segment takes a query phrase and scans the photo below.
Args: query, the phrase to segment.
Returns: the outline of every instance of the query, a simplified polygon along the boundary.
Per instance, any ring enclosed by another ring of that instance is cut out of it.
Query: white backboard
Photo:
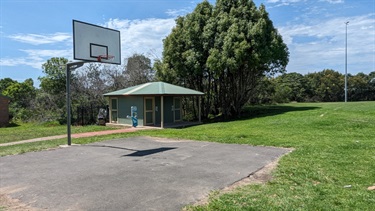
[[[75,60],[90,61],[103,62],[101,63],[121,64],[121,50],[120,35],[120,31],[99,26],[75,20],[73,20],[73,52]],[[104,58],[108,56],[111,58]]]

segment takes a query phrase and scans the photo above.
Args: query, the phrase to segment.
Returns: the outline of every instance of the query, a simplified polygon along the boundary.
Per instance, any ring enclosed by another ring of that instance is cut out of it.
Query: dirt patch
[[[37,211],[38,209],[33,208],[25,204],[20,202],[20,200],[11,198],[9,195],[10,194],[21,191],[25,189],[27,189],[27,187],[23,186],[7,186],[9,187],[4,187],[0,188],[0,210],[15,211]]]
[[[3,210],[12,211],[38,211],[38,209],[33,208],[25,204],[21,203],[18,199],[14,199],[5,194],[0,194],[0,210],[5,209]]]

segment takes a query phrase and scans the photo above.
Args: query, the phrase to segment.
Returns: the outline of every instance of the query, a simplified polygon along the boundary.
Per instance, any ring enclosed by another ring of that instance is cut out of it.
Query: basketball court
[[[182,140],[175,140],[145,137],[135,137],[95,143],[91,144],[4,157],[0,158],[1,180],[0,194],[4,194],[30,208],[53,210],[178,210],[207,196],[211,191],[222,189],[250,175],[290,150],[271,147],[254,147],[246,145],[228,144]]]
[[[172,140],[144,137],[129,138],[95,143],[91,144],[4,157],[0,157],[0,197],[24,205],[26,210],[178,210],[205,197],[213,190],[219,190],[247,177],[290,150],[268,147],[254,147],[246,145],[212,143],[183,140]],[[70,116],[70,73],[87,62],[96,62],[121,65],[120,32],[115,30],[73,20],[73,37],[74,59],[79,61],[67,63],[67,121],[68,145],[71,145]]]

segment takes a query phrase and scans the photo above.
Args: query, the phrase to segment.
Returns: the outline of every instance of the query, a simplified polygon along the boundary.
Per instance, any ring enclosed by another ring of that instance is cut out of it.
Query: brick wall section
[[[8,125],[9,121],[9,99],[6,97],[0,95],[0,127],[2,127]]]

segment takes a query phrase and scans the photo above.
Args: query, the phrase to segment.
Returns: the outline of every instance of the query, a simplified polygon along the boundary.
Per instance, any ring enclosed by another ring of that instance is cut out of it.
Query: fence
[[[72,123],[75,125],[82,125],[80,126],[88,125],[97,124],[99,119],[100,118],[104,119],[106,123],[107,122],[109,121],[108,115],[109,111],[109,106],[104,106],[92,105],[92,104],[88,106],[77,106],[74,112],[74,109],[73,111],[72,118]],[[101,112],[98,111],[103,111]]]

